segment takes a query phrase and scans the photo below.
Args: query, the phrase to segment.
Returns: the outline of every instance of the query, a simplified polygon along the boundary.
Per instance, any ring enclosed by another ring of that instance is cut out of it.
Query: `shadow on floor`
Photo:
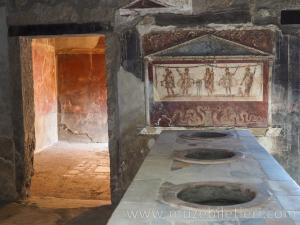
[[[106,225],[113,211],[113,207],[111,206],[102,206],[102,207],[91,209],[76,217],[70,220],[69,222],[65,223],[62,220],[62,223],[58,223],[58,225]]]
[[[29,205],[25,203],[13,203],[5,205],[1,205],[0,210],[0,224],[3,225],[105,225],[109,219],[113,211],[113,206],[102,206],[95,208],[86,208],[60,209],[40,208],[34,205]]]

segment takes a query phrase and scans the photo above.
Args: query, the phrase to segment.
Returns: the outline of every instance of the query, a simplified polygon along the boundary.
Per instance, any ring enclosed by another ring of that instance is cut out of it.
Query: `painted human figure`
[[[237,71],[238,69],[238,67],[234,73],[231,73],[228,67],[225,68],[225,73],[224,75],[219,82],[219,86],[220,85],[222,84],[225,89],[226,93],[226,95],[230,95],[232,94],[231,89],[231,88],[233,85],[233,77]]]
[[[251,73],[251,70],[249,66],[247,67],[246,67],[244,76],[242,81],[240,85],[243,85],[243,82],[245,86],[244,91],[244,96],[250,97],[248,96],[250,96],[250,92],[253,84],[254,77],[256,72],[256,67],[253,73]]]
[[[189,94],[188,92],[189,88],[191,88],[194,83],[194,80],[190,77],[189,72],[189,68],[185,68],[184,72],[182,74],[178,68],[177,71],[179,74],[181,78],[180,79],[177,84],[182,90],[182,94],[184,95],[188,95]]]
[[[206,68],[205,76],[204,77],[205,87],[208,93],[208,95],[212,95],[214,91],[214,72],[212,68],[210,71],[210,68]]]
[[[169,96],[173,96],[175,95],[174,90],[175,86],[175,82],[174,77],[172,71],[168,68],[166,68],[165,71],[164,78],[161,82],[161,86],[164,86],[166,88],[168,95]]]

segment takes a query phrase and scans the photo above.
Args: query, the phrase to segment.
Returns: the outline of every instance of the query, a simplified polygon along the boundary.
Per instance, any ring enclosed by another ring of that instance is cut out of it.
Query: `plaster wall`
[[[32,52],[33,74],[34,85],[35,119],[35,127],[36,147],[36,151],[39,151],[46,147],[51,145],[58,141],[57,111],[57,85],[56,64],[56,60],[55,49],[53,40],[49,39],[34,39],[32,42]]]
[[[300,184],[300,169],[299,165],[300,157],[300,134],[299,130],[300,122],[299,85],[299,64],[300,60],[299,49],[299,37],[288,34],[279,34],[277,41],[277,59],[274,66],[274,70],[272,80],[272,108],[271,106],[272,126],[277,129],[270,129],[259,137],[260,143],[266,147],[276,158],[296,181]]]
[[[119,141],[120,145],[120,159],[123,160],[119,169],[122,176],[122,187],[125,191],[138,170],[140,165],[147,154],[149,150],[148,144],[152,137],[140,135],[138,134],[145,125],[145,105],[144,82],[139,79],[133,74],[126,71],[121,67],[118,73],[118,95],[119,109],[120,131]]]
[[[165,2],[169,4],[169,5],[176,6],[180,8],[191,8],[192,6],[192,0],[166,0]]]
[[[60,140],[80,142],[108,142],[107,127],[107,88],[106,81],[105,54],[89,53],[69,54],[71,53],[61,54],[57,54],[58,72],[58,83],[59,113],[59,138]]]

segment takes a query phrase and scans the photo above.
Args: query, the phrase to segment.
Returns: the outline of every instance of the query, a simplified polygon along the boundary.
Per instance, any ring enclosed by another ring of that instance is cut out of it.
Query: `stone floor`
[[[0,224],[3,225],[105,225],[113,210],[110,205],[105,205],[94,207],[83,207],[77,208],[78,205],[83,205],[89,202],[82,202],[77,201],[73,202],[69,200],[66,201],[62,199],[56,199],[51,201],[51,205],[47,205],[44,201],[41,206],[37,200],[33,204],[31,201],[23,203],[13,203],[8,205],[0,206]],[[93,205],[93,202],[89,203]]]
[[[32,179],[31,194],[34,197],[49,197],[69,199],[96,200],[94,199],[110,201],[110,172],[109,155],[107,146],[102,144],[84,144],[60,142],[43,150],[35,155],[34,162],[35,174]]]
[[[37,153],[34,158],[35,174],[32,181],[31,193],[32,195],[26,202],[14,203],[6,205],[0,205],[0,225],[106,225],[113,209],[110,205],[110,170],[108,149],[106,145],[100,144],[79,144],[60,142]]]

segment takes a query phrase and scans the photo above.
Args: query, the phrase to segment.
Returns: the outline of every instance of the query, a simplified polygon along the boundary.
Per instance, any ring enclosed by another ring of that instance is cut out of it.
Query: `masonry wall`
[[[41,0],[27,0],[23,1],[15,0],[7,1],[9,8],[8,20],[9,24],[21,24],[26,25],[31,24],[64,23],[68,23],[73,22],[77,23],[92,22],[101,22],[104,24],[109,24],[113,21],[114,17],[114,10],[123,5],[129,2],[129,0],[120,1],[116,0],[107,1],[107,0],[94,1],[87,0],[79,1],[75,0],[63,1],[55,0],[50,2]]]
[[[299,128],[300,114],[299,91],[300,88],[299,83],[300,76],[299,75],[299,65],[300,61],[299,54],[299,37],[288,34],[281,34],[278,36],[277,59],[275,63],[273,76],[272,79],[272,107],[271,111],[272,119],[272,126],[279,129],[273,133],[271,129],[263,135],[260,135],[258,138],[261,144],[266,147],[266,149],[270,151],[296,181],[296,182],[300,183],[300,153],[300,133]]]
[[[53,144],[58,141],[57,110],[57,86],[56,63],[56,59],[55,48],[53,40],[47,39],[34,39],[32,42],[32,59],[34,87],[35,125],[36,151],[40,151],[44,148]]]
[[[10,201],[16,198],[17,196],[15,178],[15,145],[13,139],[13,130],[11,114],[11,94],[10,83],[11,81],[8,75],[9,64],[8,63],[8,43],[7,30],[6,17],[7,15],[5,6],[3,1],[0,1],[0,113],[0,178],[0,191],[1,189],[0,201]]]
[[[16,185],[19,196],[24,196],[30,184],[31,169],[29,165],[31,161],[31,154],[25,154],[35,143],[31,141],[32,135],[24,135],[24,121],[22,109],[21,71],[30,71],[30,68],[22,69],[19,58],[20,47],[18,37],[9,37],[10,73],[7,72],[8,65],[7,59],[7,33],[7,26],[42,24],[85,23],[94,22],[113,28],[106,33],[107,39],[107,52],[106,59],[108,88],[108,100],[112,104],[108,107],[109,115],[109,132],[111,163],[113,201],[117,202],[132,179],[153,141],[151,136],[140,136],[139,132],[145,125],[144,89],[143,58],[140,47],[140,36],[145,33],[157,30],[168,30],[178,27],[184,28],[191,27],[206,27],[210,29],[244,29],[241,25],[252,26],[256,25],[263,26],[272,25],[277,32],[276,47],[276,59],[272,79],[272,125],[282,128],[279,134],[263,132],[260,139],[277,157],[294,178],[298,179],[299,169],[299,134],[297,134],[299,116],[298,97],[298,88],[293,85],[298,78],[298,72],[295,67],[299,61],[291,54],[299,52],[296,42],[298,27],[289,28],[280,26],[280,11],[284,8],[295,8],[300,7],[298,1],[288,0],[277,0],[257,1],[239,0],[225,1],[221,0],[205,1],[193,1],[194,10],[193,15],[184,15],[164,14],[145,17],[121,18],[115,13],[118,8],[124,5],[130,1],[62,1],[56,0],[52,1],[34,0],[20,1],[14,0],[8,1],[8,10],[2,9],[1,14],[4,22],[7,14],[7,22],[0,25],[4,31],[0,35],[3,39],[1,51],[1,80],[1,106],[6,113],[0,114],[4,118],[0,120],[2,138],[0,147],[7,141],[12,144],[0,153],[0,157],[9,157],[8,163],[2,163],[3,167],[0,173],[0,185],[7,184],[9,185],[1,188],[1,198],[8,199],[16,196],[14,191],[14,171],[16,167]],[[0,1],[2,6],[6,1]],[[12,82],[10,86],[10,78],[12,78]]]

